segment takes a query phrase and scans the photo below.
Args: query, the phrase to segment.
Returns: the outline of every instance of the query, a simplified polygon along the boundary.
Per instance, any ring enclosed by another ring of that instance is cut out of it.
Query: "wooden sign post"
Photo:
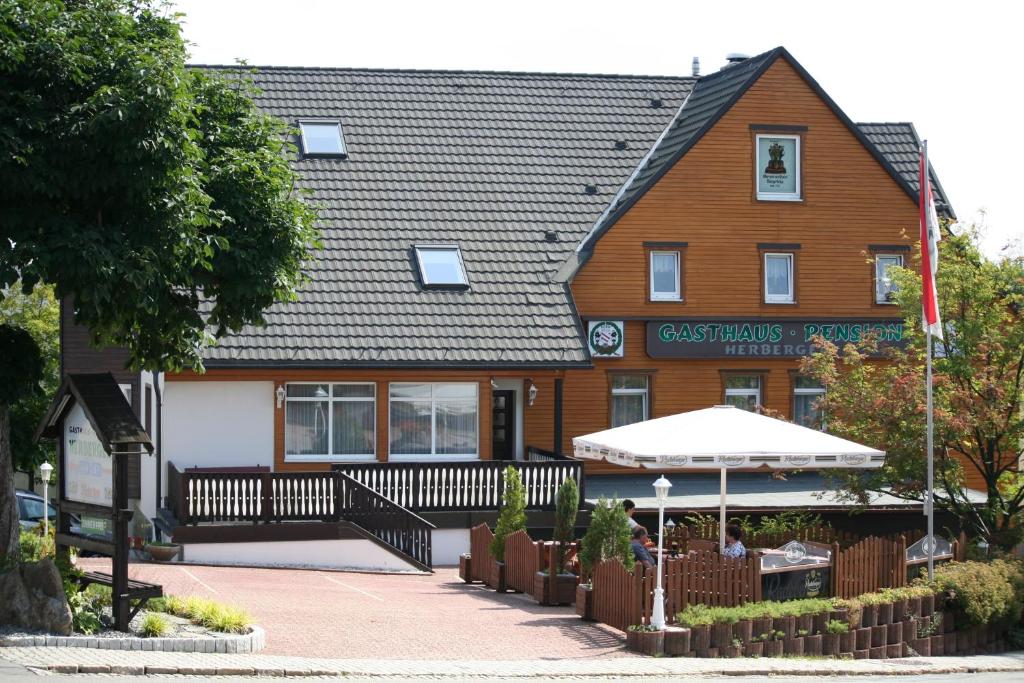
[[[82,588],[91,583],[110,586],[112,590],[112,607],[115,629],[127,632],[132,618],[148,599],[162,595],[161,586],[130,580],[128,576],[128,525],[133,515],[128,500],[139,495],[137,460],[143,451],[152,453],[153,444],[111,374],[68,374],[55,397],[35,437],[57,438],[59,459],[57,491],[58,523],[56,538],[58,556],[67,561],[69,546],[112,556],[112,573],[84,572],[79,579]],[[85,529],[71,530],[70,514],[104,521],[111,533],[91,533]]]

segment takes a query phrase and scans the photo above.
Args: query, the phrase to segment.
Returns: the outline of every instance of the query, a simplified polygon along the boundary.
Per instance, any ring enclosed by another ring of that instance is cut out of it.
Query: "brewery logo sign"
[[[601,320],[601,321],[588,321],[588,343],[590,352],[593,357],[602,357],[607,358],[624,356],[624,328],[623,321],[615,321]]]

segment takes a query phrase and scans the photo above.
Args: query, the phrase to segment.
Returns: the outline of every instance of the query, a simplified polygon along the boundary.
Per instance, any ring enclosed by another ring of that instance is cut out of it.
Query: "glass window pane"
[[[286,406],[286,425],[285,444],[286,454],[293,455],[328,455],[328,401],[287,401]]]
[[[643,421],[647,418],[645,412],[646,394],[629,394],[625,395],[612,395],[612,413],[611,417],[612,427],[618,427]]]
[[[477,454],[477,402],[473,400],[439,402],[436,406],[436,453],[442,455],[452,454],[473,455]]]
[[[678,255],[674,253],[652,253],[652,281],[653,293],[668,296],[676,296],[678,292],[678,276],[677,271]]]
[[[797,394],[794,398],[794,422],[803,426],[819,430],[822,426],[822,412],[816,407],[817,401],[821,398],[822,394]]]
[[[769,296],[788,297],[791,292],[791,278],[790,267],[791,259],[786,256],[780,256],[768,255],[766,258],[766,291]]]
[[[371,455],[375,453],[374,420],[374,401],[338,401],[333,403],[333,434],[332,455]]]
[[[438,399],[463,398],[468,398],[475,399],[477,395],[477,385],[470,383],[459,383],[455,384],[437,384],[433,386],[434,393],[434,397]]]
[[[329,396],[329,387],[325,384],[287,384],[287,396],[297,398],[325,398]]]
[[[901,265],[901,258],[897,256],[878,256],[876,259],[876,301],[879,303],[887,303],[893,301],[897,288],[895,283],[892,279],[890,269]]]
[[[756,375],[747,376],[743,375],[730,375],[725,375],[725,384],[726,388],[760,389],[760,376]]]
[[[344,154],[345,150],[342,140],[340,124],[336,122],[305,122],[300,124],[304,151],[308,154]]]
[[[390,450],[392,454],[422,455],[431,453],[431,401],[395,401],[390,404]]]
[[[617,374],[612,376],[612,389],[646,389],[648,377],[644,375],[621,375]]]
[[[334,397],[339,398],[356,398],[360,397],[367,398],[373,398],[375,394],[375,387],[371,384],[335,384],[333,387]]]
[[[750,411],[754,411],[758,403],[757,396],[753,394],[745,394],[741,395],[726,395],[726,404]]]
[[[42,521],[44,512],[44,502],[29,498],[19,498],[21,505],[21,517],[29,521]]]
[[[398,384],[392,383],[390,386],[390,394],[392,398],[430,398],[431,394],[431,384]]]
[[[823,389],[821,383],[812,377],[801,375],[795,377],[794,386],[798,389]]]
[[[443,248],[428,248],[418,247],[417,251],[421,268],[421,273],[424,284],[446,284],[453,285],[466,284],[466,281],[457,247]]]

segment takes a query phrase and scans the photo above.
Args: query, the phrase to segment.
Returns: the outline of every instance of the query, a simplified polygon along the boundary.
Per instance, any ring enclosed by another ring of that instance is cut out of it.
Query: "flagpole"
[[[932,337],[931,326],[926,318],[925,322],[926,332],[926,399],[927,421],[926,433],[927,467],[927,491],[925,503],[927,518],[927,563],[928,577],[931,582],[934,578],[934,498],[933,423],[932,366]],[[923,143],[923,167],[920,190],[922,206],[927,210],[927,200],[929,192],[929,184],[927,139]],[[923,244],[922,249],[930,249],[930,244]],[[922,212],[922,217],[926,219],[926,215]],[[921,237],[926,238],[924,231]]]

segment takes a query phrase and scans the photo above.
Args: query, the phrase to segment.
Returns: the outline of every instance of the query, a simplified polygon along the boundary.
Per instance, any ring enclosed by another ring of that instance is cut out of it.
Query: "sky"
[[[194,63],[221,64],[243,59],[252,65],[271,65],[688,75],[695,55],[706,75],[722,66],[728,53],[756,54],[783,44],[854,121],[912,121],[929,144],[929,156],[961,221],[984,221],[984,248],[990,256],[1023,252],[1024,218],[1014,203],[1021,186],[1018,163],[1024,158],[1022,107],[1020,31],[1024,23],[1024,4],[1012,0],[963,2],[903,0],[843,2],[750,1],[702,2],[647,0],[627,2],[560,0],[502,2],[347,0],[176,0]]]

